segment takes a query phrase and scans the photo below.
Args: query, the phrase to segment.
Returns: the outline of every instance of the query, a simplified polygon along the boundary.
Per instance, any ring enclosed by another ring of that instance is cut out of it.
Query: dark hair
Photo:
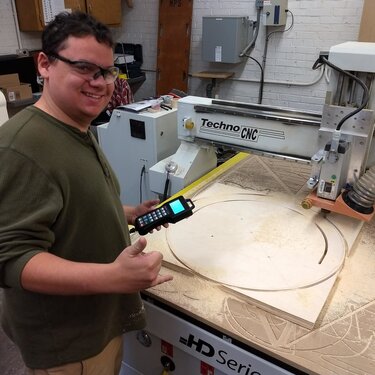
[[[111,32],[108,27],[97,20],[89,14],[78,11],[71,12],[73,13],[63,12],[58,14],[45,28],[42,34],[42,51],[49,56],[57,53],[64,48],[65,42],[70,36],[78,37],[94,36],[98,42],[106,44],[112,48],[113,46],[113,41]]]

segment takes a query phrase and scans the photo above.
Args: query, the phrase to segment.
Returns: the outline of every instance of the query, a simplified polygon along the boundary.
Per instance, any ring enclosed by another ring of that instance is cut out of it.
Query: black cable
[[[140,194],[140,199],[139,203],[141,204],[143,199],[142,196],[142,183],[143,177],[145,173],[146,169],[145,165],[143,165],[140,176],[140,187],[139,185],[140,192],[139,190]]]
[[[367,106],[369,99],[369,90],[365,83],[353,74],[350,73],[336,66],[323,56],[320,56],[315,62],[312,68],[314,70],[320,68],[322,64],[326,64],[333,69],[349,77],[357,82],[364,90],[364,94],[361,106],[356,109],[345,116],[340,120],[336,128],[337,132],[340,130],[344,122],[359,112]]]
[[[291,23],[289,27],[287,29],[283,30],[276,30],[267,34],[265,42],[263,57],[262,63],[262,67],[263,75],[260,85],[258,99],[258,103],[261,104],[263,99],[264,78],[264,74],[266,63],[268,47],[268,43],[270,38],[273,34],[279,33],[283,33],[288,31],[293,27],[294,23],[294,14],[288,9],[285,11],[291,14]]]
[[[294,14],[288,9],[284,12],[290,13],[292,18],[290,26],[287,29],[283,30],[276,30],[268,34],[266,39],[267,43],[268,41],[273,34],[279,33],[283,33],[288,31],[293,27],[294,23]]]
[[[264,77],[264,70],[261,64],[254,58],[249,55],[244,55],[248,58],[249,58],[257,63],[261,71],[260,86],[258,100],[258,104],[261,104],[263,95]]]
[[[165,183],[163,196],[162,201],[163,202],[167,199],[168,195],[169,184],[170,182],[169,176],[169,172],[167,172],[167,177]]]

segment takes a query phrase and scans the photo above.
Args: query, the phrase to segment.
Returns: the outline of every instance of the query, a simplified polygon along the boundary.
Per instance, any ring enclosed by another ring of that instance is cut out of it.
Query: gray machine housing
[[[239,55],[246,46],[248,42],[249,34],[249,28],[250,22],[248,17],[240,16],[205,16],[202,20],[202,59],[209,62],[232,63],[239,63],[244,60]]]
[[[138,113],[123,110],[119,107],[113,111],[109,123],[104,124],[97,127],[98,139],[103,151],[116,174],[120,184],[121,192],[121,200],[123,204],[130,205],[136,205],[145,200],[159,198],[159,196],[150,190],[149,181],[149,171],[150,167],[176,151],[180,143],[177,137],[177,109],[163,110],[154,113],[145,111]]]

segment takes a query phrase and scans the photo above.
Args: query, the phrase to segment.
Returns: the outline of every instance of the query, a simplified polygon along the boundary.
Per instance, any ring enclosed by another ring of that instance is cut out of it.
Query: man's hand
[[[136,243],[124,249],[114,262],[105,264],[95,263],[72,262],[56,256],[47,252],[38,253],[29,260],[25,266],[21,275],[21,282],[24,289],[38,293],[60,295],[79,295],[138,292],[144,289],[172,280],[172,275],[159,275],[162,263],[162,253],[155,251],[143,253],[147,243],[145,238],[141,237]]]
[[[135,219],[139,216],[143,215],[155,209],[160,202],[157,198],[156,200],[149,200],[145,201],[138,205],[134,207],[124,206],[124,211],[127,218],[128,223],[132,225],[134,225]],[[155,230],[160,230],[162,226],[158,226]],[[167,228],[168,227],[168,223],[164,224],[162,225]]]
[[[172,280],[172,275],[159,275],[162,263],[162,254],[156,251],[152,251],[147,253],[142,252],[146,246],[147,242],[145,238],[141,237],[132,245],[124,249],[123,251],[114,262],[119,279],[116,283],[118,288],[118,292],[123,293],[128,293],[137,292],[163,283]]]
[[[144,214],[156,208],[156,207],[159,203],[159,200],[147,200],[136,206],[123,206],[123,209],[129,225],[134,225],[135,219],[139,216]]]

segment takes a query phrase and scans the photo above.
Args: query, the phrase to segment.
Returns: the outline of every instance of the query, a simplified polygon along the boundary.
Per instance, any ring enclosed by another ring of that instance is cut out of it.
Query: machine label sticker
[[[216,46],[215,49],[215,62],[221,62],[222,60],[222,46]]]
[[[213,345],[201,339],[196,339],[193,334],[189,334],[189,338],[180,337],[179,342],[183,344],[201,354],[209,358],[213,358],[217,363],[225,367],[227,374],[256,375],[262,375],[262,373],[258,371],[251,369],[252,365],[248,363],[246,364],[241,364],[236,360],[230,357],[229,353],[224,350],[216,350]],[[229,370],[232,372],[227,372]]]
[[[201,133],[229,137],[257,143],[260,137],[277,138],[275,139],[285,140],[285,135],[283,131],[263,128],[258,128],[245,125],[241,125],[226,123],[223,121],[216,121],[218,122],[211,121],[207,118],[201,118],[202,124],[201,122],[200,131]]]

